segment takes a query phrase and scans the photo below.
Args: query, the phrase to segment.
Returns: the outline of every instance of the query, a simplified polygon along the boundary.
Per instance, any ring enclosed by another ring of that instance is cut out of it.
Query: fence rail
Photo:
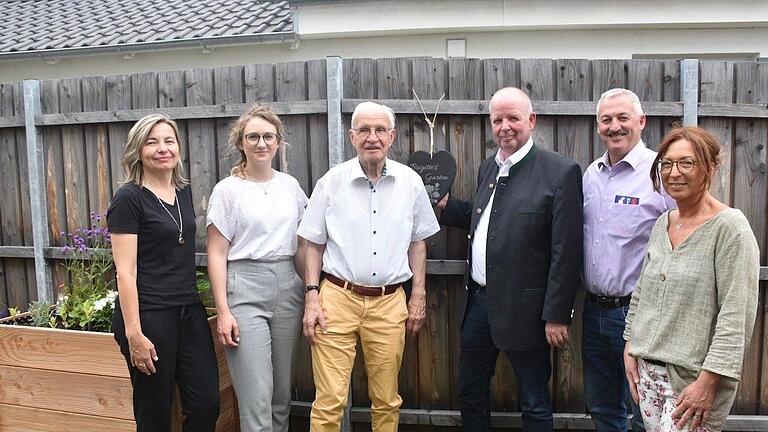
[[[649,147],[654,148],[666,132],[680,123],[698,124],[712,131],[723,143],[724,163],[713,181],[712,191],[719,199],[743,211],[752,225],[766,266],[768,187],[768,65],[755,62],[545,59],[443,59],[421,58],[359,59],[332,58],[310,61],[0,84],[0,303],[23,306],[31,300],[58,294],[53,290],[68,279],[58,262],[66,256],[55,246],[61,244],[61,233],[88,224],[90,212],[103,213],[120,182],[119,162],[123,144],[133,121],[151,112],[163,111],[178,121],[182,140],[182,162],[192,182],[197,228],[198,265],[205,265],[204,213],[214,184],[227,175],[234,159],[227,146],[228,123],[254,101],[269,104],[283,117],[289,143],[278,168],[295,176],[307,194],[328,168],[354,155],[345,132],[355,105],[364,100],[379,99],[398,113],[398,138],[390,150],[390,158],[404,162],[411,152],[430,149],[430,130],[413,95],[414,89],[430,114],[442,95],[434,133],[434,150],[449,150],[459,164],[452,194],[463,199],[472,199],[478,165],[496,150],[487,120],[488,102],[495,89],[512,84],[529,93],[538,116],[534,137],[538,145],[576,160],[584,168],[604,151],[594,128],[596,100],[608,88],[627,87],[638,93],[649,120],[642,136]],[[458,335],[465,294],[461,276],[465,269],[466,232],[448,227],[428,241],[428,320],[419,337],[407,340],[399,386],[407,409],[436,421],[439,412],[452,412],[457,406]],[[733,413],[744,415],[768,414],[768,324],[765,298],[768,267],[761,267],[760,311]],[[570,346],[554,352],[553,399],[556,411],[581,416],[586,412],[581,384],[580,327],[581,303],[577,302]],[[501,359],[492,386],[492,407],[502,413],[517,412],[516,384],[508,362]],[[313,395],[308,349],[302,344],[295,374],[294,393],[298,401],[310,401]],[[359,357],[352,381],[352,400],[356,408],[369,405],[365,375]],[[565,425],[584,425],[563,420]]]

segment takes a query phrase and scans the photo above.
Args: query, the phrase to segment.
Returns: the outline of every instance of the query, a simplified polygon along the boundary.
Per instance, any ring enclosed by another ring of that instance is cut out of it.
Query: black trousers
[[[170,432],[171,410],[175,386],[178,385],[182,408],[185,418],[182,431],[187,432],[213,432],[219,413],[219,393],[218,370],[213,342],[202,303],[184,306],[139,312],[143,334],[154,344],[159,359],[154,362],[157,372],[148,376],[130,365],[130,353],[123,318],[118,305],[115,310],[113,325],[114,335],[127,362],[133,388],[134,415],[138,432]]]

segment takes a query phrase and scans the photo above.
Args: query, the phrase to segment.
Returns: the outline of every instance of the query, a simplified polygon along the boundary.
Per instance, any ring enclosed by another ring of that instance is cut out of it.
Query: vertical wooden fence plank
[[[433,275],[427,275],[427,312],[426,321],[418,336],[419,407],[423,409],[449,409],[451,397],[457,377],[458,333],[452,332],[456,327],[452,320],[461,319],[450,315],[449,292],[463,290],[462,278]],[[439,59],[418,58],[411,60],[412,86],[422,100],[439,99],[446,91],[446,76],[445,60]],[[430,134],[429,127],[423,116],[417,114],[412,117],[413,133],[413,151],[430,151]],[[447,252],[447,237],[444,226],[441,232],[427,240],[427,253],[430,258],[445,257]],[[446,116],[438,116],[434,130],[434,152],[446,149]],[[434,112],[426,112],[431,121]]]
[[[21,207],[21,184],[27,181],[20,177],[19,160],[26,157],[17,153],[15,129],[3,127],[0,131],[0,171],[3,179],[0,183],[0,196],[2,196],[2,210],[0,214],[0,229],[2,245],[11,246],[23,246],[22,212]],[[12,307],[19,307],[26,311],[28,302],[34,299],[28,292],[25,260],[17,258],[5,258],[5,283],[8,294],[6,299],[0,301]],[[11,84],[0,86],[0,116],[14,116],[14,88]]]
[[[483,81],[484,91],[483,99],[489,102],[494,93],[500,89],[511,86],[521,88],[520,81],[520,68],[516,59],[488,59],[483,61],[484,83]],[[491,125],[487,118],[484,118],[482,122],[484,130],[484,140],[482,148],[483,152],[482,158],[485,159],[496,154],[498,147],[494,141]],[[527,91],[523,87],[522,91]]]
[[[735,123],[735,137],[733,181],[733,197],[734,207],[741,209],[749,221],[760,246],[762,262],[765,265],[766,216],[766,200],[768,196],[768,174],[765,169],[768,164],[768,153],[766,146],[768,135],[768,119],[738,119]],[[765,106],[768,102],[768,65],[752,62],[740,62],[735,64],[736,103],[745,104],[755,104]],[[739,388],[732,412],[746,414],[755,412],[758,407],[760,395],[760,380],[762,348],[759,343],[752,343],[746,355]],[[761,341],[763,326],[759,315],[753,336],[753,341]]]
[[[663,67],[663,101],[681,101],[680,76],[680,62],[675,60],[662,61]],[[671,129],[682,123],[682,117],[667,117],[662,119],[662,131],[661,135],[662,139]]]
[[[257,65],[248,65],[244,67],[244,80],[245,100],[249,105],[256,102],[262,103],[275,101],[275,69],[273,64],[259,64]],[[285,150],[281,150],[273,162],[273,168],[280,169],[279,160]],[[285,115],[280,119],[285,124]],[[241,159],[238,155],[235,163]]]
[[[287,167],[281,165],[281,170],[290,174],[296,178],[304,190],[310,190],[310,183],[308,153],[309,144],[307,126],[307,118],[303,115],[289,115],[282,118],[286,131],[286,141],[291,145],[285,148]],[[278,63],[275,68],[276,80],[276,101],[303,101],[307,99],[307,78],[305,62],[298,62]]]
[[[344,99],[349,98],[368,99],[372,100],[376,98],[377,83],[376,74],[376,65],[374,60],[370,59],[343,59],[343,72],[344,80],[343,89]],[[345,134],[345,153],[344,161],[356,156],[356,152],[349,139],[348,134]],[[345,125],[345,131],[351,127],[351,113],[343,116]]]
[[[109,123],[107,127],[112,190],[114,196],[125,176],[123,172],[121,161],[128,134],[132,124],[127,122]],[[131,80],[129,75],[118,75],[105,77],[107,104],[107,110],[124,110],[131,109]]]
[[[85,150],[83,140],[83,127],[76,125],[67,125],[62,128],[62,140],[64,164],[65,192],[67,215],[67,232],[88,225],[88,188],[85,161]],[[59,81],[60,109],[64,113],[82,112],[83,103],[80,78],[68,78]]]
[[[89,205],[91,212],[98,214],[105,213],[110,204],[112,193],[110,189],[111,181],[111,174],[109,166],[109,152],[107,144],[107,127],[105,123],[85,125],[84,130],[85,147],[87,164],[86,165]],[[88,77],[82,79],[83,99],[83,108],[85,112],[106,110],[106,85],[104,77]]]
[[[206,247],[205,222],[208,201],[217,179],[216,173],[215,136],[215,121],[210,119],[195,119],[187,121],[188,133],[188,148],[190,164],[190,178],[193,185],[192,190],[196,224],[196,248],[198,252],[204,252]],[[185,78],[186,84],[186,97],[188,106],[205,105],[212,105],[214,96],[213,75],[211,69],[195,69],[186,72]]]
[[[646,60],[628,60],[628,75],[627,88],[635,92],[642,103],[648,101],[661,101],[663,92],[662,69],[663,65],[660,61]],[[657,148],[661,138],[662,131],[661,127],[662,121],[659,117],[646,116],[646,125],[642,134],[643,142],[650,148]],[[595,94],[595,100],[599,96]]]
[[[532,101],[555,101],[555,87],[556,79],[555,72],[555,63],[550,59],[520,59],[520,84],[522,89],[528,94]],[[555,151],[556,147],[556,132],[557,118],[554,116],[537,116],[537,122],[533,133],[534,141],[536,145],[548,150]],[[535,102],[534,103],[534,112],[536,109]]]
[[[554,395],[554,409],[558,412],[583,412],[585,408],[582,389],[582,363],[579,349],[581,337],[580,319],[571,325],[570,345],[556,351],[555,373],[553,379]],[[578,162],[584,170],[591,162],[594,156],[590,151],[593,147],[590,142],[593,136],[592,127],[595,123],[595,116],[558,118],[557,152]],[[558,60],[557,100],[591,100],[592,80],[590,64],[587,60]],[[582,309],[581,290],[574,306],[574,318],[580,318]],[[605,80],[610,83],[611,78]]]
[[[384,58],[376,61],[377,78],[377,99],[413,99],[410,64],[410,60],[406,58]],[[412,150],[411,115],[401,114],[396,117],[397,138],[389,150],[388,157],[402,163],[406,162]]]
[[[722,164],[716,172],[711,185],[710,190],[715,197],[727,204],[732,204],[733,200],[731,188],[733,163],[733,137],[732,120],[727,118],[702,118],[699,122],[701,127],[713,133],[721,143]],[[732,103],[734,92],[734,71],[732,62],[716,61],[702,61],[700,65],[700,99],[702,103]]]
[[[49,216],[50,244],[55,245],[60,244],[60,233],[67,229],[67,214],[65,190],[64,161],[62,141],[62,128],[58,126],[43,127],[42,136],[46,162],[46,185]],[[59,101],[59,80],[46,80],[41,82],[41,110],[43,114],[52,114],[60,112]],[[52,282],[56,291],[54,297],[61,292],[61,284],[67,282],[68,276],[64,268],[55,261],[52,261]]]
[[[159,99],[158,104],[161,112],[165,108],[186,106],[185,75],[183,71],[172,71],[168,72],[157,72],[158,92]],[[187,123],[184,121],[176,120],[179,131],[179,138],[181,142],[180,155],[185,176],[189,178],[189,157]]]
[[[613,88],[627,88],[627,65],[625,60],[592,60],[592,90],[593,100],[597,102],[602,93]],[[599,138],[596,123],[596,116],[592,115],[590,119],[593,126],[592,145],[592,156],[590,159],[590,163],[599,157],[605,152],[605,148]],[[587,167],[582,165],[583,170]]]
[[[309,146],[308,150],[309,158],[310,180],[309,188],[304,191],[309,196],[318,179],[329,170],[329,124],[328,115],[318,114],[312,114],[308,116],[309,134]],[[308,100],[326,99],[328,88],[326,60],[313,60],[307,62],[308,92]],[[343,147],[343,140],[338,144]],[[340,103],[338,109],[340,110]]]
[[[214,68],[215,104],[244,103],[244,75],[242,66],[231,66],[231,67]],[[232,167],[236,164],[240,157],[238,152],[230,150],[230,146],[228,141],[229,131],[229,126],[233,119],[229,118],[220,118],[216,120],[216,152],[218,164],[218,180],[228,176]]]

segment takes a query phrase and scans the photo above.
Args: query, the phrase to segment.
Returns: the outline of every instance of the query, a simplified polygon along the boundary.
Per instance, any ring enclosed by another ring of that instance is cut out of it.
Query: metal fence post
[[[342,116],[341,103],[343,96],[343,80],[342,59],[337,56],[329,56],[326,60],[327,88],[327,109],[329,164],[330,168],[344,162],[344,136]]]
[[[327,102],[328,140],[329,167],[333,167],[344,162],[344,136],[341,104],[343,96],[343,63],[341,57],[337,56],[328,56],[326,60]],[[341,432],[348,432],[352,430],[351,421],[352,393],[351,380],[348,390],[347,403],[342,420],[341,427]]]
[[[699,76],[699,63],[698,59],[683,59],[681,62],[681,71],[680,75],[681,79],[681,84],[682,98],[684,111],[683,122],[685,126],[697,126],[698,122],[698,98]]]
[[[32,219],[33,241],[35,270],[38,301],[53,302],[53,288],[50,269],[44,255],[45,250],[49,245],[49,228],[45,182],[45,168],[42,138],[40,128],[35,125],[35,117],[41,113],[41,94],[39,80],[23,80],[25,126],[31,215]]]

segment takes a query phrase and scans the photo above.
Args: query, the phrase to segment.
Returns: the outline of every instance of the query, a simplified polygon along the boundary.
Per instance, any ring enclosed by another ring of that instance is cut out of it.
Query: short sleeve
[[[326,178],[321,178],[317,183],[313,192],[307,203],[306,208],[302,216],[297,233],[300,237],[317,244],[325,244],[327,240],[327,231],[325,221],[325,215],[328,198],[326,192]]]
[[[298,221],[301,221],[305,212],[308,202],[308,198],[305,193],[301,187],[298,183],[298,181],[294,181],[294,183],[296,190],[295,194],[296,198],[297,209]]]
[[[439,232],[440,227],[425,188],[417,174],[411,179],[414,183],[414,222],[411,237],[411,242],[423,240]]]
[[[228,241],[231,241],[234,235],[236,227],[235,217],[233,216],[232,202],[230,194],[224,184],[226,179],[216,185],[209,199],[206,217],[206,226],[213,224]]]
[[[107,213],[107,226],[111,234],[138,234],[141,220],[143,215],[143,210],[137,188],[130,185],[126,185],[118,190],[113,199]]]

